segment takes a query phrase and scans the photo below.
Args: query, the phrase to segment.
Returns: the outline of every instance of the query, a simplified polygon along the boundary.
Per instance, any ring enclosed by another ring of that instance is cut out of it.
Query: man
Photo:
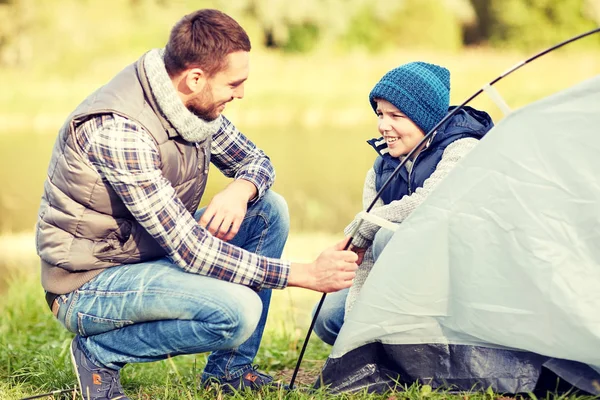
[[[127,399],[120,384],[119,371],[125,364],[160,360],[170,356],[212,351],[202,377],[203,383],[220,382],[224,389],[258,388],[272,382],[272,378],[255,370],[252,363],[258,349],[267,316],[271,290],[297,286],[327,293],[349,287],[355,274],[357,255],[343,249],[344,241],[325,251],[311,264],[298,264],[279,259],[288,234],[289,222],[284,199],[269,190],[275,175],[270,159],[221,115],[227,103],[244,95],[244,83],[248,77],[250,42],[245,31],[232,18],[216,10],[200,10],[182,18],[173,28],[165,49],[148,52],[83,101],[62,126],[52,156],[39,213],[36,242],[42,265],[42,282],[51,311],[66,328],[76,334],[71,346],[72,359],[84,399]],[[209,161],[234,180],[202,210],[196,213],[206,183]]]

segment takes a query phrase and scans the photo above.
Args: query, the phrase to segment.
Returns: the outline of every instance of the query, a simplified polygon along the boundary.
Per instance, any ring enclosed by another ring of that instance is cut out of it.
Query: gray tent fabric
[[[373,268],[352,311],[348,315],[316,386],[327,385],[335,392],[360,390],[382,391],[397,384],[419,382],[460,391],[492,388],[501,393],[521,393],[543,388],[546,380],[554,389],[556,376],[584,392],[600,395],[600,75],[575,86],[514,111],[496,125],[397,230]]]

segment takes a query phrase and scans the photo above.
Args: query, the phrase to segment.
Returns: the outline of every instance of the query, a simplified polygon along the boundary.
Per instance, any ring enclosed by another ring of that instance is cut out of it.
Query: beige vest
[[[100,273],[103,269],[124,264],[140,262],[164,256],[165,252],[143,227],[139,225],[113,190],[81,153],[74,139],[74,133],[80,124],[94,116],[111,113],[120,115],[140,124],[156,143],[160,154],[162,174],[170,181],[179,197],[191,214],[196,211],[204,190],[210,161],[210,138],[196,144],[185,141],[161,114],[155,102],[143,69],[143,57],[136,63],[128,66],[105,85],[92,94],[77,107],[60,130],[52,154],[36,227],[36,247],[42,262],[42,284],[45,290],[58,294],[70,293]]]

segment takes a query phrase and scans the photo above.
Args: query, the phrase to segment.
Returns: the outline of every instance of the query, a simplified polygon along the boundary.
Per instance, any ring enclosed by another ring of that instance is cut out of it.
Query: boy
[[[444,67],[423,62],[413,62],[399,66],[386,73],[370,92],[369,101],[378,118],[378,130],[382,137],[367,141],[378,154],[373,166],[367,173],[363,193],[363,209],[367,208],[394,170],[419,143],[428,132],[436,126],[453,107],[449,108],[450,86],[450,72]],[[488,113],[468,107],[464,107],[438,128],[422,148],[413,154],[382,194],[369,213],[396,224],[401,223],[420,205],[434,188],[494,125]],[[392,232],[368,221],[363,221],[352,240],[352,250],[358,254],[360,266],[352,287],[330,295],[324,303],[315,327],[316,334],[327,343],[333,344],[343,322],[344,315],[350,311],[375,261],[391,237]],[[348,235],[362,218],[359,214],[344,230]]]

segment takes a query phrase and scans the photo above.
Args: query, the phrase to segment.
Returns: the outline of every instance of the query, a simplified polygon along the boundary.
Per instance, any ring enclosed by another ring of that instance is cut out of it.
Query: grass
[[[33,250],[33,238],[28,234],[0,237],[0,253],[7,255],[0,263],[0,274],[3,278],[0,292],[0,400],[15,400],[34,395],[74,387],[75,381],[68,354],[68,348],[72,335],[56,322],[47,308],[39,282],[38,262]],[[225,397],[214,389],[207,391],[198,389],[198,377],[206,361],[207,354],[174,357],[160,362],[127,366],[122,372],[122,380],[127,393],[134,399],[154,399],[171,400],[229,398],[234,399],[289,399],[316,400],[334,397],[323,390],[311,393],[274,391],[257,394],[248,392]],[[275,292],[262,346],[255,361],[263,369],[274,375],[288,384],[310,321],[310,313],[321,294],[299,289],[288,289]],[[379,394],[360,393],[336,395],[335,399],[376,399],[387,400],[410,399],[431,399],[490,400],[503,397],[491,392],[453,394],[443,391],[432,391],[430,386],[414,385],[401,391]],[[328,234],[292,234],[285,251],[284,257],[298,261],[312,260],[322,249],[337,239]],[[313,336],[308,346],[296,384],[306,390],[315,380],[331,348]],[[548,395],[547,399],[592,399],[588,397]],[[52,397],[56,399],[72,399],[72,392]]]
[[[0,399],[15,399],[34,394],[72,387],[75,382],[68,355],[68,348],[72,335],[60,326],[49,313],[39,281],[39,264],[33,248],[33,237],[28,234],[0,237],[0,253],[7,255],[0,263],[1,277],[0,296]],[[264,369],[273,373],[284,372],[294,366],[309,322],[310,312],[320,294],[296,289],[275,292],[262,350],[255,361]],[[190,394],[196,398],[213,398],[214,393],[208,394],[196,390],[198,375],[206,361],[206,353],[195,356],[185,356],[150,364],[142,364],[126,368],[123,374],[123,382],[128,392],[138,394],[139,398],[158,398],[171,399],[188,398]],[[301,251],[286,249],[285,256],[300,261],[312,260],[321,248],[333,243],[335,239],[328,235],[311,235],[311,237],[299,236],[293,248]],[[330,347],[315,339],[307,352],[303,366],[305,374],[309,373],[313,381],[329,351]],[[305,248],[306,242],[312,242],[312,248]]]

